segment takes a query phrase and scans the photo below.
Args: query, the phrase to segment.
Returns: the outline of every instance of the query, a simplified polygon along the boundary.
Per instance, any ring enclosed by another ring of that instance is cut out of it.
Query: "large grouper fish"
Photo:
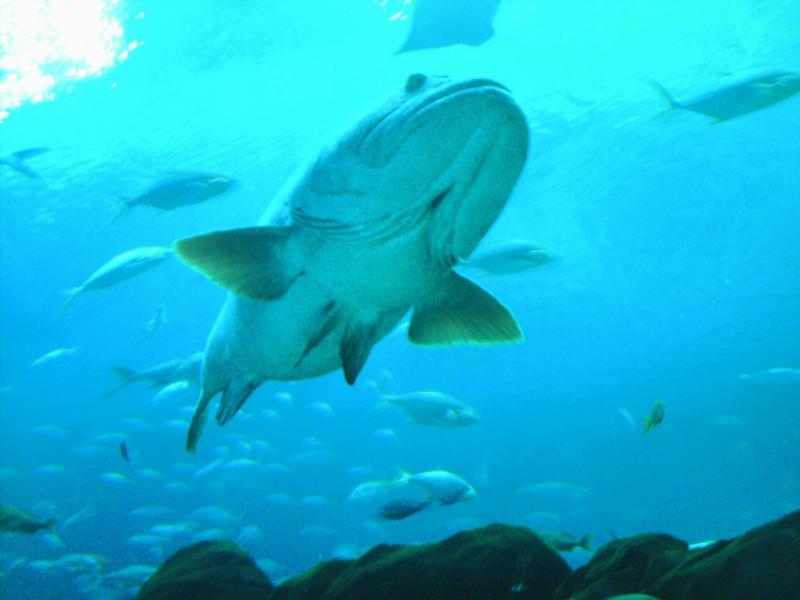
[[[460,258],[467,258],[501,212],[523,168],[529,144],[526,118],[506,87],[487,79],[456,80],[413,74],[404,86],[327,146],[288,181],[268,206],[257,227],[212,232],[180,240],[175,245],[176,255],[230,292],[211,332],[205,350],[200,398],[188,433],[187,450],[195,451],[213,396],[223,393],[216,418],[220,426],[229,421],[258,386],[267,380],[296,380],[319,376],[342,367],[346,381],[353,385],[373,346],[413,309],[407,337],[421,345],[509,342],[522,339],[521,329],[512,314],[488,292],[451,270]]]

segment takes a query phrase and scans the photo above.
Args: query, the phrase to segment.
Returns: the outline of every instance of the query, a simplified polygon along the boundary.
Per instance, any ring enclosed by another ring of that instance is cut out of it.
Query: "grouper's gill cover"
[[[529,142],[525,117],[504,86],[484,79],[458,81],[413,74],[399,91],[333,141],[291,179],[269,204],[257,227],[198,235],[175,243],[177,255],[231,292],[209,336],[205,352],[201,398],[189,433],[188,448],[195,448],[212,398],[222,391],[217,421],[224,425],[258,386],[268,379],[291,380],[315,377],[342,367],[348,383],[354,383],[374,344],[389,332],[409,309],[413,309],[408,339],[420,344],[489,343],[519,340],[523,335],[509,310],[484,290],[451,270],[458,258],[468,256],[501,212],[523,167]]]

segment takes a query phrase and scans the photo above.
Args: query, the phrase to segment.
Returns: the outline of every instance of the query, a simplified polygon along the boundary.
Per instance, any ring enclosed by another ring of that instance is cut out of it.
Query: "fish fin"
[[[21,160],[32,158],[41,154],[48,151],[50,149],[47,147],[35,147],[31,148],[25,149],[12,153],[12,156]]]
[[[644,418],[644,422],[645,426],[643,434],[645,435],[651,430],[653,426],[653,422],[650,416],[645,416]]]
[[[213,232],[179,240],[173,246],[179,257],[211,280],[235,293],[259,300],[270,300],[278,298],[285,294],[296,279],[304,273],[301,269],[289,269],[285,256],[285,249],[293,229],[286,227],[254,227]]]
[[[340,347],[340,356],[345,377],[348,384],[354,384],[368,357],[370,351],[376,340],[378,325],[377,320],[368,321],[362,320],[354,320],[347,325]]]
[[[114,374],[122,379],[126,383],[130,382],[134,378],[137,373],[133,370],[128,368],[122,367],[114,367],[111,369]]]
[[[19,157],[18,158],[16,154],[12,156],[17,160],[8,160],[3,164],[6,164],[19,173],[29,178],[34,179],[40,179],[40,176],[34,171]]]
[[[675,100],[664,86],[656,80],[652,79],[648,80],[650,84],[662,98],[665,102],[666,101],[671,109],[679,109],[684,107],[681,103]]]
[[[124,216],[133,206],[132,202],[125,198],[120,197],[120,203],[114,210],[110,219],[103,225],[103,230],[116,222]]]
[[[202,389],[197,406],[193,415],[187,437],[186,450],[194,455],[198,441],[204,429],[207,418],[210,402],[217,392],[209,393]]]
[[[426,306],[415,306],[407,337],[411,342],[421,345],[446,345],[464,343],[492,343],[518,341],[524,338],[518,323],[509,310],[491,295],[476,284],[452,272],[440,302]]]
[[[70,289],[66,291],[67,298],[62,306],[59,311],[62,314],[68,312],[77,297],[83,289],[81,286]]]
[[[318,346],[321,341],[327,337],[340,321],[341,316],[339,312],[335,310],[335,302],[331,301],[321,308],[320,316],[322,324],[316,332],[309,339],[303,352],[296,362],[295,367],[299,365],[314,348]]]
[[[255,389],[259,386],[261,382],[255,383],[247,381],[234,380],[224,389],[216,417],[217,422],[221,426],[225,425],[239,410]]]

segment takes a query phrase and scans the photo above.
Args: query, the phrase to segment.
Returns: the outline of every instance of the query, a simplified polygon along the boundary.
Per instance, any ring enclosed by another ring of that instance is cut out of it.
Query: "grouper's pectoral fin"
[[[446,345],[466,343],[494,343],[518,341],[522,339],[523,335],[518,323],[509,310],[482,288],[457,274],[451,273],[442,294],[432,304],[420,304],[415,306],[408,332],[408,337],[411,342],[421,345]]]
[[[287,292],[292,283],[304,272],[288,258],[286,248],[292,232],[290,227],[254,227],[213,232],[179,240],[174,245],[175,252],[183,260],[213,281],[235,293],[261,300],[272,300],[280,297]]]
[[[370,350],[376,341],[379,325],[377,320],[365,320],[353,319],[347,326],[340,347],[340,356],[346,381],[351,385],[355,382],[368,357]]]

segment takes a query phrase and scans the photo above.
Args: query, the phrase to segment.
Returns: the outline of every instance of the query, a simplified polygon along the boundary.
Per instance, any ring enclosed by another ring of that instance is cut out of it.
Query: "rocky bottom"
[[[615,540],[599,548],[587,564],[574,570],[534,532],[522,527],[495,524],[457,534],[442,541],[423,545],[379,545],[356,560],[329,560],[275,587],[247,553],[230,541],[202,542],[182,549],[171,556],[141,588],[137,600],[578,600],[800,600],[800,510],[729,540],[721,540],[703,548],[690,550],[686,542],[666,534],[644,534]]]

